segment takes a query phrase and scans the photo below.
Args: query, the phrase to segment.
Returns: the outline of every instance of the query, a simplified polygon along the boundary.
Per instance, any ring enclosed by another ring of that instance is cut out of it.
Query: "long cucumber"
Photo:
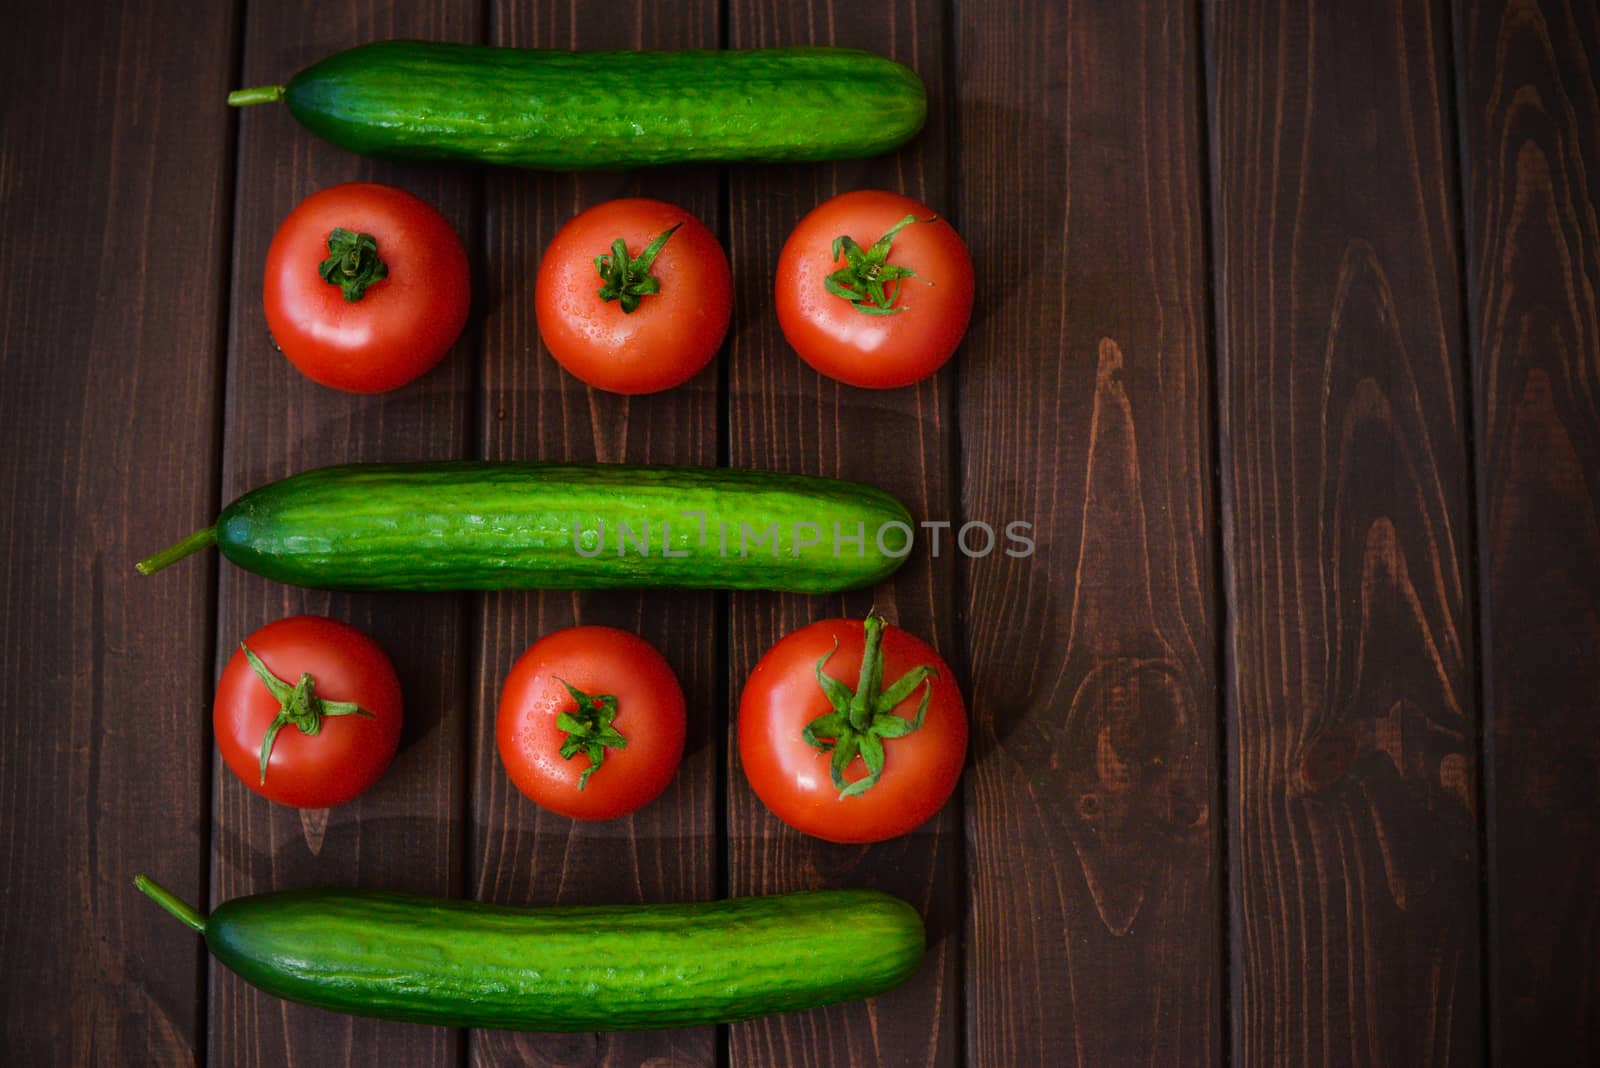
[[[724,1023],[871,996],[901,984],[916,970],[924,954],[925,932],[919,913],[899,898],[869,890],[828,890],[700,903],[523,909],[374,891],[342,890],[285,891],[235,898],[203,916],[141,875],[137,887],[204,936],[212,955],[247,981],[276,996],[346,1013],[443,1025],[550,1031],[629,1030]]]
[[[582,52],[384,40],[337,53],[296,74],[285,84],[238,90],[228,97],[235,106],[282,100],[301,124],[329,141],[362,154],[419,159],[450,159],[555,170],[626,168],[666,163],[825,160],[875,155],[894,149],[918,133],[926,117],[924,84],[911,69],[877,54],[845,48]]]
[[[215,523],[137,565],[148,574],[212,543],[233,563],[277,581],[316,588],[433,590],[518,588],[579,589],[650,587],[761,589],[814,593],[852,589],[884,579],[902,563],[914,535],[908,512],[893,497],[873,487],[841,480],[740,469],[592,464],[452,461],[414,464],[353,464],[315,469],[262,486],[229,503]]]

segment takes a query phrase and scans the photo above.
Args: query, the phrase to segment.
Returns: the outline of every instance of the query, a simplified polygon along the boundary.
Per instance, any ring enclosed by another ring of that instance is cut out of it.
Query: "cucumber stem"
[[[198,933],[205,934],[206,926],[206,918],[171,892],[140,873],[134,880],[136,887],[175,917]]]
[[[267,85],[231,91],[227,97],[227,105],[237,107],[276,102],[283,98],[286,92],[286,87],[281,85]]]
[[[140,561],[135,565],[138,572],[145,575],[152,574],[196,552],[216,544],[216,531],[213,525],[195,532],[179,542]]]

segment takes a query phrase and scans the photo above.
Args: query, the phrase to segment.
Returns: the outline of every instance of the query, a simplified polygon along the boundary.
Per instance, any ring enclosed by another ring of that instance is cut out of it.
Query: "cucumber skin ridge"
[[[313,588],[387,590],[678,588],[766,589],[805,593],[835,592],[874,584],[893,573],[907,558],[879,552],[875,534],[886,523],[912,524],[910,515],[896,499],[873,486],[842,480],[741,469],[562,463],[449,461],[411,464],[348,464],[311,470],[256,488],[225,507],[216,524],[218,549],[233,563],[276,581]],[[777,523],[780,543],[775,554],[750,542],[741,554],[740,523],[760,532]],[[575,548],[573,528],[591,532],[606,520],[599,555],[584,557]],[[821,543],[790,555],[795,522],[819,524]],[[635,535],[648,523],[650,554],[644,557],[632,541],[620,555],[618,521],[627,521]],[[849,537],[860,522],[865,539],[859,554],[849,543],[834,554],[833,522]],[[672,548],[689,557],[665,557],[659,544],[663,521],[671,526]],[[698,544],[698,523],[683,512],[706,513],[706,545]],[[728,555],[721,555],[719,521],[728,534]],[[897,548],[895,533],[884,541]]]
[[[286,999],[352,1014],[443,1025],[550,1031],[630,1030],[723,1023],[871,996],[898,985],[915,972],[925,952],[925,931],[919,914],[903,900],[872,890],[825,890],[693,904],[566,907],[525,909],[368,891],[312,890],[261,894],[225,902],[207,919],[206,940],[214,956],[251,984]]]
[[[393,158],[470,161],[554,170],[618,169],[675,163],[816,161],[878,155],[900,147],[919,132],[926,118],[926,87],[912,70],[876,53],[840,48],[576,52],[396,40],[375,42],[334,54],[292,77],[284,99],[295,118],[315,134],[354,152]]]

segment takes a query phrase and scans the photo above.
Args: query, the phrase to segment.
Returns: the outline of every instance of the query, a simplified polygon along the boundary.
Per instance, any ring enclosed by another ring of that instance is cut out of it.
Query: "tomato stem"
[[[281,85],[267,85],[236,90],[229,93],[227,97],[227,105],[236,107],[249,106],[257,104],[277,102],[283,98],[286,92],[286,87]]]
[[[912,213],[901,219],[865,250],[849,235],[835,237],[832,247],[834,263],[843,255],[847,264],[825,277],[824,286],[827,292],[850,302],[859,313],[871,315],[890,315],[906,310],[903,306],[895,308],[903,278],[916,277],[916,272],[907,267],[887,262],[893,239],[905,227],[918,221],[933,222],[937,217],[921,221]]]
[[[169,913],[194,930],[203,935],[206,930],[206,917],[168,890],[142,874],[137,874],[134,880],[136,888],[153,900]]]
[[[644,296],[659,293],[660,280],[649,273],[657,256],[670,238],[683,223],[679,222],[657,236],[637,258],[630,258],[625,240],[619,237],[613,242],[611,254],[597,256],[594,262],[604,284],[596,292],[603,301],[620,301],[622,311],[628,315],[638,308]]]
[[[558,678],[577,704],[575,712],[558,712],[556,725],[568,735],[558,751],[563,759],[570,759],[580,752],[588,756],[590,764],[579,776],[578,789],[583,791],[591,774],[602,765],[605,748],[624,749],[628,740],[614,728],[613,723],[619,711],[617,696],[610,694],[591,695]]]
[[[378,241],[373,235],[337,227],[328,234],[327,245],[330,255],[318,264],[319,275],[328,283],[340,287],[347,303],[361,300],[367,288],[388,276],[387,264],[378,256]]]
[[[214,526],[208,526],[190,535],[179,542],[138,562],[135,567],[140,574],[150,575],[200,550],[214,545],[216,541],[216,531]]]
[[[830,776],[842,799],[863,793],[879,781],[885,766],[884,740],[902,737],[923,726],[931,696],[932,680],[938,674],[930,664],[917,665],[884,690],[882,685],[883,669],[882,642],[887,622],[873,611],[864,621],[864,644],[861,667],[856,689],[852,691],[845,683],[824,673],[823,666],[838,649],[837,639],[833,648],[815,663],[815,677],[835,710],[811,721],[801,733],[806,742],[822,752],[831,752]],[[923,684],[927,684],[914,719],[908,720],[892,711]],[[853,783],[845,781],[843,772],[859,754],[869,774]]]
[[[324,717],[354,715],[375,718],[374,714],[351,702],[327,701],[315,695],[312,675],[303,672],[296,686],[292,686],[274,674],[244,642],[240,647],[254,672],[280,704],[280,709],[264,736],[260,754],[260,783],[264,786],[271,751],[278,733],[284,726],[292,724],[308,737],[321,732]]]

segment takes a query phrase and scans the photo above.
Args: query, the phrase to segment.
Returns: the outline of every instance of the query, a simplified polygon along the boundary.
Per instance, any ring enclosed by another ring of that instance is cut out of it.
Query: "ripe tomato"
[[[225,762],[247,787],[273,801],[302,808],[325,808],[351,801],[372,785],[389,765],[398,747],[402,718],[402,690],[391,662],[377,643],[356,628],[328,618],[306,615],[276,620],[249,635],[225,665],[216,692],[213,715],[216,743]]]
[[[558,231],[540,263],[535,284],[536,316],[542,339],[554,358],[571,374],[593,387],[626,395],[662,391],[685,382],[709,363],[724,340],[731,314],[732,282],[728,260],[715,236],[690,213],[674,205],[651,199],[633,198],[608,201],[580,213]]]
[[[608,819],[630,813],[657,797],[671,781],[681,759],[686,731],[685,696],[668,662],[651,644],[628,632],[604,626],[575,626],[555,632],[534,643],[516,662],[505,681],[496,720],[497,747],[511,781],[529,798],[548,809],[578,819]]]
[[[401,189],[373,183],[347,183],[309,195],[282,221],[268,249],[264,281],[264,304],[267,323],[279,348],[304,375],[322,384],[353,393],[380,393],[407,384],[437,364],[459,337],[466,320],[470,298],[469,265],[460,241],[443,215],[421,199]]]
[[[800,831],[834,842],[858,843],[879,841],[909,832],[935,814],[953,792],[964,762],[968,730],[964,703],[947,664],[924,642],[872,615],[867,620],[831,619],[805,626],[782,639],[760,659],[744,687],[738,717],[738,746],[744,772],[753,790],[775,815]],[[851,703],[857,693],[866,696],[864,710],[852,716]]]
[[[823,203],[798,222],[779,255],[776,288],[776,307],[780,326],[791,347],[816,370],[845,383],[866,388],[888,388],[909,385],[933,373],[951,357],[966,330],[973,305],[974,273],[966,246],[953,227],[920,202],[894,193],[871,190],[848,192]]]

